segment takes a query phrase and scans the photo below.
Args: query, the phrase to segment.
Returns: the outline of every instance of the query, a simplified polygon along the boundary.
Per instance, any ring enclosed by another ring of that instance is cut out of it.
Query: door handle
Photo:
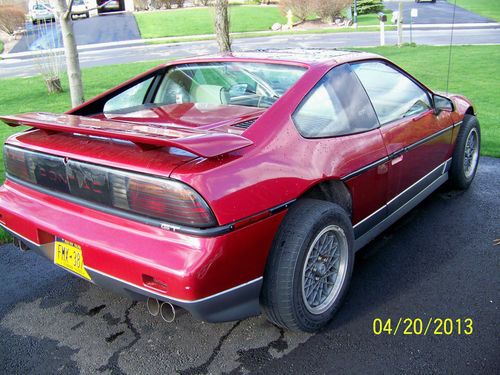
[[[395,165],[399,163],[404,159],[404,155],[402,154],[401,154],[397,156],[391,160],[391,165]]]

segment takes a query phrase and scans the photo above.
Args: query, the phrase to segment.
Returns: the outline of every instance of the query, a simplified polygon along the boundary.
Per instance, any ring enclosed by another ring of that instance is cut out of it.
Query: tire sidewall
[[[327,210],[322,216],[309,230],[308,234],[297,255],[293,277],[293,299],[294,314],[301,329],[307,331],[316,331],[332,319],[340,306],[350,283],[354,261],[353,238],[351,224],[347,219],[347,215],[343,215],[339,212],[334,210]],[[317,236],[322,230],[331,225],[335,225],[342,229],[346,238],[348,247],[347,251],[348,257],[346,268],[346,274],[344,278],[343,283],[336,299],[327,311],[320,314],[313,314],[307,308],[303,299],[302,292],[302,277],[304,262],[306,262],[310,246]]]
[[[451,171],[451,181],[454,188],[463,189],[467,189],[472,182],[476,174],[479,162],[481,143],[481,136],[479,124],[475,116],[470,115],[466,115],[461,126],[457,139],[452,161]],[[464,167],[465,149],[468,137],[474,129],[476,130],[478,139],[478,162],[477,162],[473,172],[469,178],[466,177]]]

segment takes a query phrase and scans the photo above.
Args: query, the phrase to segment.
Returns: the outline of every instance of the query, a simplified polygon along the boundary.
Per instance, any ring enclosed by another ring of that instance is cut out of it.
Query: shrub
[[[25,25],[25,15],[24,11],[21,7],[9,5],[0,6],[0,30],[12,36],[17,29]]]
[[[358,15],[375,13],[383,11],[384,7],[382,1],[383,0],[358,0],[357,3],[357,11]]]
[[[292,11],[293,15],[300,19],[301,21],[305,21],[312,13],[311,0],[281,0],[279,5],[282,12],[285,16],[289,9]]]
[[[183,8],[184,6],[185,0],[176,0],[172,1],[177,5],[177,8]]]
[[[148,1],[146,0],[134,0],[134,8],[136,11],[140,11],[147,10],[148,8]]]
[[[313,11],[324,21],[329,22],[333,22],[337,18],[341,16],[341,12],[351,4],[351,0],[313,0],[312,7]]]
[[[167,9],[171,9],[173,4],[173,0],[156,0],[155,2],[151,1],[151,6],[156,9],[158,9],[162,7],[162,6],[166,8]]]

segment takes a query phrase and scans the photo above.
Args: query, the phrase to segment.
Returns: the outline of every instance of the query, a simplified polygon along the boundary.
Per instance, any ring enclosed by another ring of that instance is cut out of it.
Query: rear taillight
[[[4,156],[5,170],[10,174],[15,177],[27,182],[36,183],[32,168],[30,168],[28,163],[30,158],[21,150],[14,148],[8,147],[4,147]]]
[[[71,160],[67,161],[60,157],[37,153],[5,145],[4,151],[6,171],[9,176],[51,190],[67,194],[85,201],[109,207],[169,223],[199,228],[206,228],[216,226],[217,222],[210,208],[200,195],[192,188],[178,181],[150,176],[98,166]]]
[[[148,216],[157,217],[166,212],[169,212],[169,220],[173,222],[191,226],[195,225],[198,226],[211,226],[215,225],[213,217],[207,205],[200,196],[196,192],[185,185],[169,180],[157,180],[136,176],[128,179],[128,201],[130,209],[134,211]]]

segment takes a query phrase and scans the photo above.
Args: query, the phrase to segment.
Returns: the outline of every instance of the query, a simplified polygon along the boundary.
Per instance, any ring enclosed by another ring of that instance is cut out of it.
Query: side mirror
[[[453,112],[455,108],[453,102],[449,99],[445,97],[440,95],[434,94],[433,99],[434,108],[436,115],[443,111],[449,112]]]

